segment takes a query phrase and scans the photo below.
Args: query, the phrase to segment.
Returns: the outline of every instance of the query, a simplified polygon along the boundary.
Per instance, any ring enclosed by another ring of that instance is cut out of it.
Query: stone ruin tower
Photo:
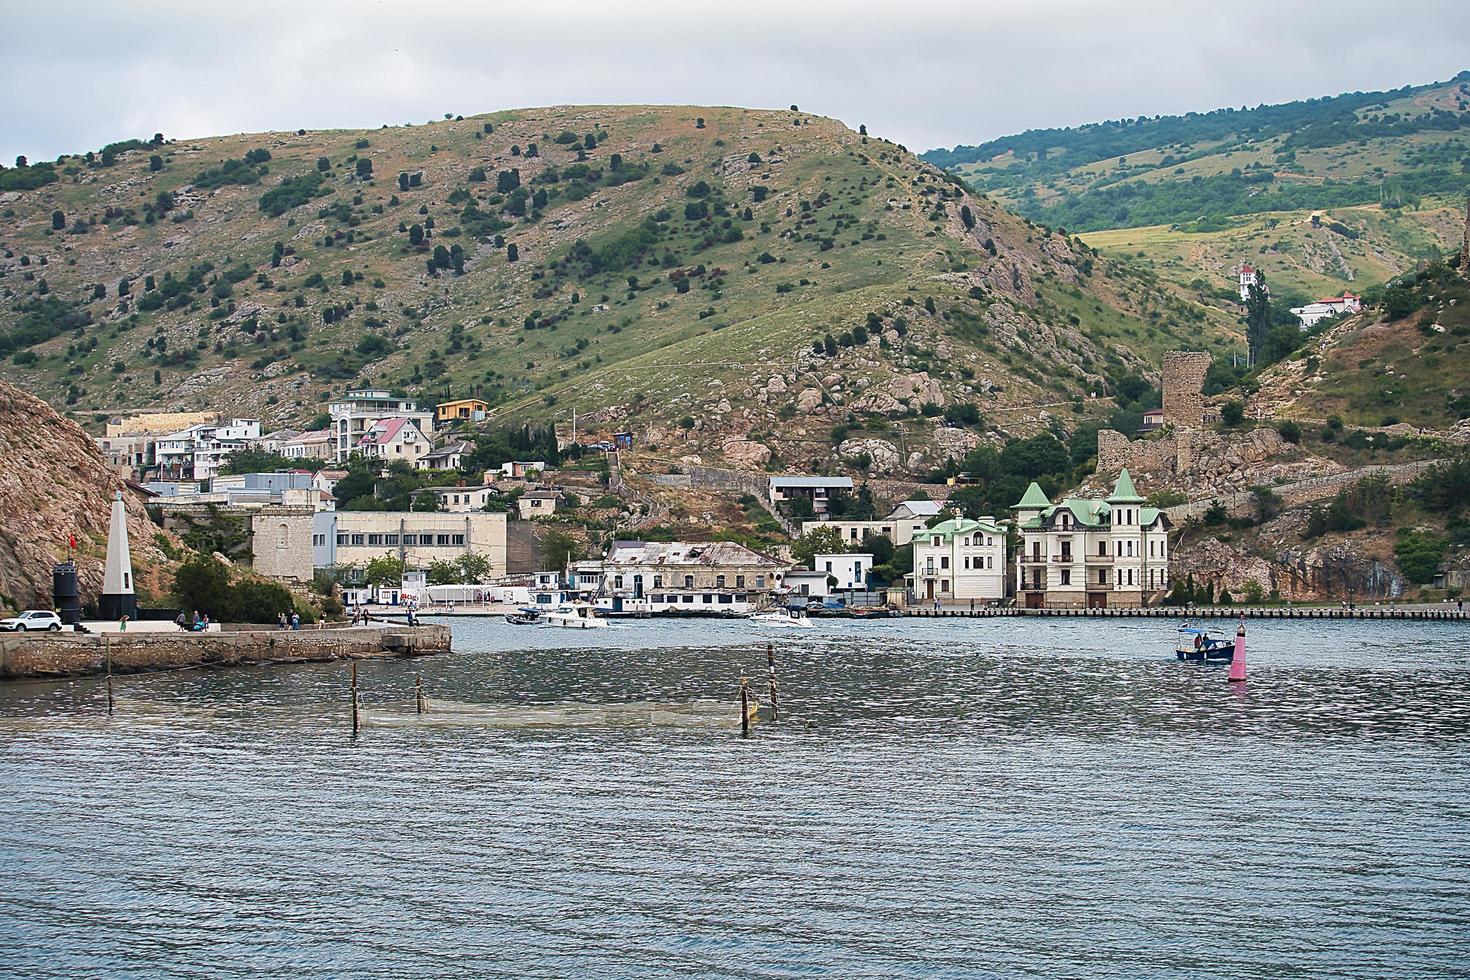
[[[1171,351],[1164,355],[1162,367],[1162,404],[1164,424],[1196,430],[1202,426],[1204,417],[1203,388],[1205,378],[1212,361],[1211,355],[1205,352]]]

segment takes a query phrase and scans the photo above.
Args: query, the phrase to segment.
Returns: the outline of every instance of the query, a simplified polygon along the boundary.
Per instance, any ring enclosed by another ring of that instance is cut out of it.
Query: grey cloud
[[[532,5],[495,2],[210,2],[63,0],[8,13],[0,45],[0,84],[10,96],[0,126],[0,160],[22,152],[39,160],[157,131],[186,137],[275,129],[375,126],[523,106],[570,103],[665,103],[782,106],[795,102],[919,149],[984,139],[1028,128],[1309,97],[1443,79],[1470,66],[1470,6],[1458,0],[1403,0],[1387,18],[1378,2],[1305,3],[1017,2],[842,3],[759,0],[735,4],[570,0]]]

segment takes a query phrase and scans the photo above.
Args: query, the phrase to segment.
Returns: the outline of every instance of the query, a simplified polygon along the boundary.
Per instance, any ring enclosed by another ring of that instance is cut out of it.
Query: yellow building
[[[436,405],[436,424],[446,424],[461,420],[472,421],[481,421],[485,418],[489,408],[488,403],[477,399],[461,399],[447,402]]]

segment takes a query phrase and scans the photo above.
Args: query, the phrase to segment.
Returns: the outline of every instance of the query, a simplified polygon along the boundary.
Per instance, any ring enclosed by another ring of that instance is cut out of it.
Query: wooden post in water
[[[749,720],[749,698],[748,679],[743,676],[740,680],[741,732],[742,737],[748,737],[750,725]]]
[[[422,677],[420,673],[416,677],[416,692],[417,714],[422,715],[425,710],[425,704],[422,686]]]
[[[359,716],[358,685],[358,666],[355,659],[352,663],[351,677],[352,729],[354,736],[358,733],[360,725]]]
[[[105,633],[103,637],[106,674],[107,700],[107,712],[110,717],[114,712],[114,699],[112,675],[112,666],[110,654],[110,644]]]
[[[768,657],[769,680],[772,720],[779,719],[777,692],[777,684],[773,644],[768,643],[767,651]]]

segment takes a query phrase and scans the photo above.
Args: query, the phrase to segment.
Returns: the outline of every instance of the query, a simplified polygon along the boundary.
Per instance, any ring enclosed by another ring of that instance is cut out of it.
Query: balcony
[[[1052,556],[1051,561],[1058,564],[1072,564],[1076,557],[1070,553],[1064,553],[1056,556]]]
[[[1091,565],[1111,565],[1114,561],[1113,556],[1106,555],[1088,554],[1086,557],[1086,564]]]
[[[1027,555],[1023,553],[1018,559],[1021,565],[1043,565],[1047,563],[1047,556],[1038,554]]]

